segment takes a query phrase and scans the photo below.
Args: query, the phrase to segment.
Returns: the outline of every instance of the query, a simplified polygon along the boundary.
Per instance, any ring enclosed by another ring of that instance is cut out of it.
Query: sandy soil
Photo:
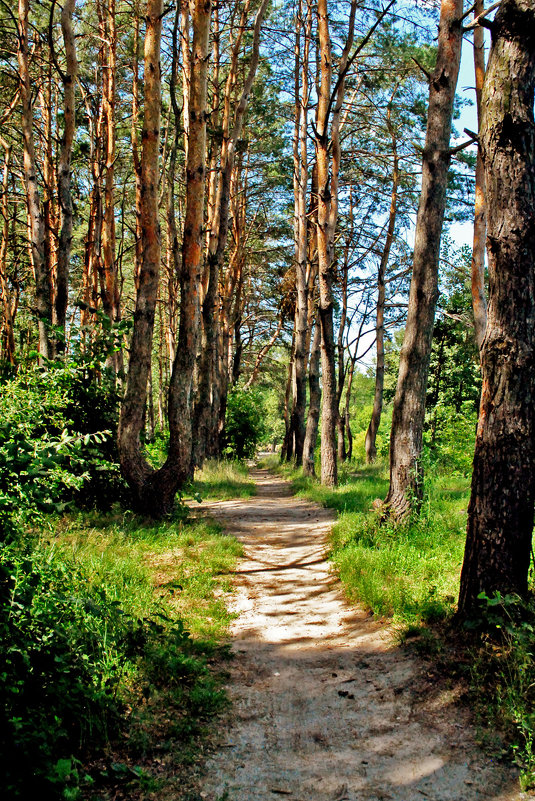
[[[218,749],[207,764],[200,795],[208,801],[265,801],[286,797],[293,801],[477,801],[517,801],[529,797],[519,792],[514,773],[502,764],[495,764],[475,746],[467,710],[456,704],[455,692],[430,687],[424,699],[413,688],[421,684],[430,665],[396,646],[391,629],[380,625],[347,604],[324,556],[333,513],[291,496],[288,484],[265,471],[254,470],[259,492],[256,498],[210,504],[207,510],[245,544],[245,556],[238,568],[234,609],[240,614],[233,627],[233,658],[228,689],[234,705]]]

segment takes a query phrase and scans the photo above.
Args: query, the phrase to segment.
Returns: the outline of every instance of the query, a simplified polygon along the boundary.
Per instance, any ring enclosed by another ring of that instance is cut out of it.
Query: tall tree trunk
[[[158,215],[159,154],[161,102],[160,48],[163,7],[163,0],[147,0],[144,64],[145,105],[142,138],[143,145],[141,160],[142,181],[141,212],[142,242],[143,246],[139,277],[139,289],[137,294],[125,396],[121,409],[118,436],[118,444],[122,471],[135,496],[135,503],[142,511],[158,516],[167,510],[174,499],[156,492],[149,479],[154,479],[154,472],[145,459],[141,450],[140,439],[147,396],[147,383],[150,369],[155,310],[158,294],[158,284],[160,265],[160,231]]]
[[[481,354],[483,382],[468,519],[466,548],[461,580],[459,611],[467,616],[476,605],[479,593],[492,594],[496,592],[526,595],[534,514],[535,484],[535,232],[532,201],[535,196],[535,123],[533,113],[535,89],[535,10],[532,0],[503,0],[492,25],[493,40],[483,92],[480,142],[485,168],[488,203],[489,302],[487,329]]]
[[[228,238],[230,190],[237,144],[240,137],[251,91],[259,62],[261,26],[269,0],[261,0],[255,19],[249,64],[240,98],[235,111],[233,125],[230,131],[230,90],[235,80],[238,50],[234,45],[229,79],[234,76],[226,86],[221,172],[217,193],[207,258],[209,270],[208,286],[202,308],[203,330],[203,350],[200,369],[199,397],[195,414],[195,426],[198,438],[198,447],[195,459],[195,464],[201,466],[207,449],[213,457],[218,449],[219,439],[217,428],[219,421],[219,388],[214,380],[217,371],[219,334],[217,322],[219,305],[218,284]],[[237,38],[239,42],[244,31],[240,31]],[[244,18],[242,14],[242,23],[239,28],[244,27]]]
[[[413,498],[417,504],[422,494],[422,479],[421,456],[426,393],[435,311],[438,294],[438,269],[441,236],[445,207],[448,170],[451,158],[450,141],[453,107],[461,53],[463,0],[442,0],[441,8],[436,65],[430,83],[428,118],[422,168],[422,186],[416,226],[412,276],[407,319],[394,404],[390,446],[390,486],[386,501],[389,512],[395,519],[401,520],[410,513]]]
[[[471,272],[472,300],[476,341],[480,350],[485,334],[486,322],[485,265],[486,215],[487,217],[486,202],[485,174],[480,147],[478,148],[476,165],[475,182],[475,204],[474,225]],[[473,41],[477,114],[479,128],[481,124],[481,99],[485,74],[485,57],[484,28],[476,25]],[[475,18],[484,11],[484,0],[476,0],[474,7]]]
[[[291,419],[291,428],[294,439],[294,460],[297,467],[302,464],[305,433],[306,379],[309,334],[308,325],[307,227],[306,204],[308,177],[307,131],[309,102],[309,55],[312,21],[312,5],[308,1],[306,19],[302,20],[302,2],[300,2],[296,20],[295,65],[294,84],[295,120],[293,150],[294,172],[294,226],[296,282],[295,339],[293,401]],[[301,48],[301,27],[303,31],[303,44]]]
[[[7,258],[9,234],[9,211],[8,202],[9,180],[9,172],[11,157],[11,146],[0,137],[0,142],[5,149],[5,154],[2,178],[1,215],[0,263],[0,290],[2,298],[3,311],[2,358],[14,366],[16,357],[15,353],[14,318],[12,300],[8,282],[7,269]]]
[[[204,200],[206,177],[206,145],[208,64],[211,3],[207,0],[195,0],[192,16],[193,36],[190,66],[190,77],[188,151],[186,169],[186,204],[182,252],[182,264],[180,284],[181,300],[177,350],[169,387],[169,426],[170,430],[169,469],[173,470],[176,488],[191,476],[193,467],[192,420],[193,416],[192,391],[193,374],[199,341],[200,297],[202,281],[203,233]]]
[[[35,309],[38,320],[40,358],[45,359],[50,358],[52,354],[50,335],[50,327],[52,323],[52,310],[50,294],[49,267],[45,258],[45,225],[38,184],[33,132],[33,112],[31,79],[29,65],[28,28],[29,0],[18,0],[18,62],[21,85],[22,123],[23,144],[24,148],[23,165],[30,233],[31,255],[36,287],[35,296]]]
[[[303,474],[309,476],[315,476],[314,458],[317,439],[321,402],[320,367],[321,347],[321,326],[319,316],[316,322],[309,363],[309,405],[304,446],[303,455]]]
[[[321,482],[328,486],[335,486],[337,482],[336,422],[337,418],[335,356],[333,309],[334,305],[333,288],[333,242],[330,235],[330,208],[333,198],[330,171],[329,142],[329,111],[331,95],[332,63],[327,4],[327,0],[318,0],[318,30],[320,53],[320,92],[318,101],[316,148],[316,159],[318,182],[317,236],[319,292],[319,314],[322,336],[321,352],[323,391],[323,406],[321,420]]]
[[[382,414],[385,364],[384,343],[385,276],[394,235],[397,212],[397,200],[399,176],[399,163],[396,145],[395,137],[392,137],[394,158],[391,199],[387,234],[379,266],[377,283],[378,291],[376,314],[376,367],[374,401],[370,423],[366,432],[365,443],[366,463],[373,463],[377,457],[376,440]]]
[[[56,323],[65,333],[66,317],[68,301],[69,270],[73,225],[71,189],[71,158],[75,129],[75,87],[77,67],[75,40],[72,24],[72,20],[75,7],[75,0],[65,0],[61,14],[61,21],[66,59],[66,71],[61,76],[64,89],[64,127],[58,166],[58,189],[60,212],[60,226],[55,299],[56,315]]]

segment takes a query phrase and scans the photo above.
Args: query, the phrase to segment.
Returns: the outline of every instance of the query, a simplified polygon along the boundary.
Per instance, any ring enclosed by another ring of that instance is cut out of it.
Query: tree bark
[[[306,202],[308,179],[307,131],[309,102],[309,56],[312,20],[312,5],[308,1],[306,19],[302,20],[302,1],[296,16],[295,68],[294,85],[295,118],[293,151],[294,173],[294,228],[296,283],[295,342],[293,388],[293,402],[290,426],[294,439],[294,459],[296,467],[302,465],[305,434],[306,378],[309,336],[308,323],[307,231]],[[301,49],[301,27],[303,31],[303,45]]]
[[[260,57],[260,35],[262,22],[269,0],[262,0],[255,18],[249,66],[234,117],[233,125],[230,131],[230,93],[235,77],[226,86],[221,168],[210,235],[207,260],[209,269],[208,286],[202,305],[203,343],[200,370],[199,396],[195,412],[195,428],[197,432],[197,446],[194,465],[201,466],[207,450],[213,455],[219,441],[217,426],[219,422],[219,391],[214,379],[216,373],[218,357],[218,284],[228,237],[230,193],[231,180],[237,144],[242,130],[243,122]],[[236,75],[238,49],[234,46],[230,76]],[[237,35],[240,41],[243,30]]]
[[[319,317],[316,322],[309,363],[309,405],[303,454],[303,473],[307,476],[315,476],[315,450],[317,439],[321,402],[320,368],[321,348],[321,327]]]
[[[380,261],[377,280],[378,292],[376,312],[376,367],[374,401],[370,423],[366,432],[365,443],[366,462],[369,464],[375,462],[377,455],[376,440],[382,414],[385,364],[384,343],[385,275],[394,236],[397,212],[397,202],[399,175],[399,162],[396,145],[395,136],[392,137],[394,159],[393,166],[391,201],[387,234]]]
[[[140,266],[139,281],[125,395],[121,409],[118,436],[118,445],[122,472],[133,492],[135,505],[142,511],[157,516],[168,510],[174,497],[174,492],[160,492],[156,494],[149,478],[154,479],[154,472],[143,456],[140,443],[140,436],[147,397],[147,384],[150,369],[155,310],[157,300],[160,263],[160,231],[158,215],[159,148],[160,138],[161,94],[160,49],[163,6],[163,0],[147,0],[144,63],[145,101],[141,159],[142,187],[140,216],[142,235],[142,261]]]
[[[207,93],[208,71],[209,36],[211,12],[211,0],[196,0],[192,13],[193,38],[190,60],[190,77],[188,147],[186,170],[186,203],[182,251],[182,265],[180,281],[181,301],[177,350],[169,387],[169,419],[170,437],[168,466],[178,487],[192,475],[193,465],[192,417],[192,381],[199,340],[200,308],[200,296],[202,283],[203,223],[206,165]]]
[[[450,141],[453,107],[461,53],[463,0],[442,0],[440,18],[436,66],[430,84],[428,119],[422,167],[422,187],[416,225],[413,266],[406,326],[393,411],[390,447],[390,486],[386,501],[388,511],[394,519],[401,520],[409,514],[413,505],[417,506],[422,495],[422,475],[421,458],[426,392],[435,311],[438,294],[438,269],[441,236],[445,209],[448,169],[451,160]]]
[[[58,190],[60,213],[60,226],[55,299],[56,323],[65,333],[66,317],[68,301],[69,269],[73,227],[73,219],[71,189],[71,158],[75,129],[75,87],[77,67],[75,40],[72,24],[72,20],[75,7],[75,0],[65,0],[61,14],[61,21],[66,59],[66,70],[62,77],[64,92],[64,127],[58,166]]]
[[[487,213],[486,203],[485,173],[482,158],[481,148],[478,148],[476,164],[475,183],[475,195],[474,226],[471,271],[472,302],[473,308],[475,336],[480,350],[485,333],[487,315],[485,285],[485,254],[486,220]],[[478,126],[481,127],[481,100],[485,74],[485,59],[484,28],[477,25],[474,31],[474,56],[476,101],[478,121]],[[474,7],[474,18],[484,11],[484,0],[476,0]]]
[[[50,335],[50,327],[52,323],[52,312],[49,277],[49,267],[45,258],[45,225],[38,184],[33,132],[33,114],[32,91],[29,63],[28,28],[29,0],[18,0],[18,60],[21,85],[22,119],[22,128],[24,152],[23,157],[23,166],[31,244],[31,255],[36,287],[35,296],[35,309],[38,320],[39,338],[39,349],[41,360],[50,358],[52,354]]]
[[[489,302],[487,329],[481,353],[483,382],[468,519],[466,548],[461,580],[459,612],[465,616],[471,613],[481,592],[491,595],[496,592],[526,594],[534,514],[535,484],[535,231],[533,212],[535,192],[535,123],[533,113],[535,89],[535,9],[531,0],[503,0],[492,26],[493,40],[482,97],[482,120],[480,140],[486,177],[488,205]]]

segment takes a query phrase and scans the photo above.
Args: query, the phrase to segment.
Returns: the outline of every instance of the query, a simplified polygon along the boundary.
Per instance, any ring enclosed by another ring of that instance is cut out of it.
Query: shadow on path
[[[412,801],[423,798],[435,801],[514,801],[528,797],[520,793],[512,770],[487,758],[474,744],[466,710],[457,705],[455,691],[431,690],[423,703],[415,698],[414,687],[425,679],[427,665],[394,644],[391,629],[369,618],[363,611],[348,605],[325,559],[326,539],[334,518],[332,512],[291,496],[289,484],[265,471],[256,469],[252,474],[259,488],[257,497],[205,505],[208,511],[245,544],[245,555],[236,574],[237,590],[232,607],[239,615],[232,629],[234,654],[228,691],[234,702],[220,749],[207,763],[201,796],[209,801],[262,801],[284,797],[297,801]]]

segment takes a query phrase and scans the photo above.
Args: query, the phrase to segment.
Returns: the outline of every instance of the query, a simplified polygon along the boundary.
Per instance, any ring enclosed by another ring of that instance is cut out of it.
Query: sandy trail
[[[425,702],[417,701],[412,689],[423,678],[428,665],[394,645],[391,632],[348,605],[324,558],[327,533],[333,520],[332,512],[291,496],[287,483],[263,470],[252,471],[259,491],[255,498],[209,504],[208,511],[245,544],[245,556],[238,568],[234,609],[240,614],[232,628],[234,657],[228,689],[234,705],[220,748],[207,764],[200,795],[209,801],[267,801],[285,797],[293,801],[474,801],[478,800],[513,801],[524,798],[510,769],[494,763],[475,747],[466,711],[455,706],[454,693],[430,691]]]

